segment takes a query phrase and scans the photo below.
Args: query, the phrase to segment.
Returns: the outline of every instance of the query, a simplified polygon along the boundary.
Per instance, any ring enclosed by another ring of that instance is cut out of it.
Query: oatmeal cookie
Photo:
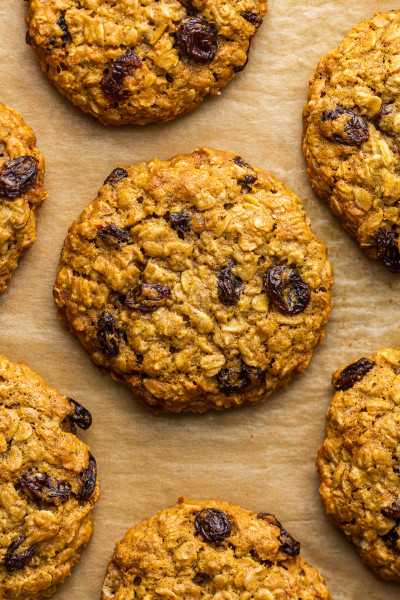
[[[6,288],[6,282],[17,265],[19,259],[34,243],[36,236],[35,228],[36,212],[40,207],[47,195],[43,188],[44,168],[44,161],[42,155],[36,147],[36,138],[31,128],[27,126],[18,112],[0,103],[0,292]]]
[[[304,133],[303,148],[308,167],[308,174],[315,193],[327,200],[333,213],[338,216],[346,231],[355,238],[366,255],[379,260],[393,273],[400,273],[400,253],[399,249],[400,213],[398,202],[400,195],[400,175],[398,167],[400,156],[400,82],[398,70],[400,62],[399,32],[400,26],[400,11],[390,11],[358,24],[336,49],[324,56],[319,63],[315,75],[311,78],[308,102],[304,111]]]
[[[44,71],[62,94],[85,112],[92,114],[105,124],[121,125],[125,123],[140,124],[166,121],[195,109],[207,94],[216,94],[247,64],[250,41],[260,26],[267,11],[267,0],[126,0],[122,3],[111,0],[30,0],[26,21],[28,25],[27,42],[32,46]]]
[[[190,155],[179,155],[167,161],[154,160],[140,165],[115,169],[106,180],[97,197],[71,226],[63,248],[54,293],[60,320],[82,343],[95,363],[132,389],[138,398],[156,411],[196,411],[259,403],[275,389],[285,387],[291,376],[305,369],[315,346],[322,341],[331,306],[332,273],[325,246],[312,232],[298,197],[267,173],[229,152],[201,149]]]
[[[209,501],[203,502],[181,498],[176,505],[133,527],[117,545],[109,562],[100,600],[126,600],[133,598],[140,600],[156,597],[173,597],[177,599],[196,600],[201,597],[214,598],[269,600],[284,598],[288,600],[332,600],[322,576],[299,556],[300,544],[292,538],[272,514],[266,513],[257,514],[222,502]]]
[[[355,545],[363,561],[381,578],[400,582],[400,349],[385,349],[368,358],[363,357],[345,367],[341,367],[333,376],[333,384],[336,391],[327,414],[326,438],[318,453],[317,468],[321,476],[320,496],[327,514]]]
[[[91,511],[99,496],[96,472],[96,462],[88,447],[75,436],[76,426],[86,430],[91,424],[91,415],[82,405],[48,387],[42,378],[22,364],[15,364],[0,355],[0,518],[1,524],[0,547],[0,598],[10,600],[37,600],[51,595],[59,583],[63,582],[70,573],[72,566],[78,562],[81,549],[86,545],[92,533],[92,522]]]

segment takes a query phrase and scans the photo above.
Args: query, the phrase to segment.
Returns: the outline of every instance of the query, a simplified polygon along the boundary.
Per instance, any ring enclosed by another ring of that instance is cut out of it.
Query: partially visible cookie
[[[126,123],[141,124],[166,121],[195,109],[207,94],[220,94],[220,90],[247,64],[250,41],[260,26],[267,11],[267,0],[125,0],[121,2],[64,0],[57,2],[46,0],[31,0],[26,18],[29,29],[26,40],[34,50],[43,70],[63,95],[84,111],[96,117],[104,124],[120,125]]]
[[[0,547],[0,598],[10,600],[37,600],[52,595],[57,585],[65,580],[74,564],[78,562],[82,548],[87,544],[92,533],[92,520],[91,511],[99,496],[95,460],[88,447],[75,436],[76,426],[86,430],[91,424],[91,414],[77,402],[49,388],[39,376],[23,364],[15,364],[0,355],[0,520],[1,524]]]
[[[257,514],[223,502],[209,501],[202,502],[181,497],[176,505],[133,527],[117,545],[109,562],[102,590],[101,600],[142,600],[158,597],[173,597],[177,600],[195,600],[199,598],[272,600],[276,598],[311,600],[332,600],[321,575],[299,556],[300,544],[292,538],[272,514],[266,513]]]
[[[61,256],[54,292],[60,320],[82,343],[95,363],[111,374],[113,378],[128,385],[140,400],[156,411],[196,411],[260,403],[274,390],[285,387],[291,376],[304,370],[315,348],[322,340],[331,309],[332,272],[323,242],[313,234],[298,197],[265,171],[228,152],[201,149],[192,154],[116,169],[106,180],[97,197],[70,227]]]
[[[317,468],[321,476],[320,496],[327,513],[355,545],[363,560],[381,578],[400,582],[400,349],[385,349],[368,358],[364,357],[338,370],[332,378],[336,391],[327,414],[326,439],[319,450]]]
[[[400,10],[377,15],[359,24],[351,31],[337,48],[324,56],[320,61],[315,74],[311,79],[308,102],[304,110],[304,133],[303,148],[308,167],[308,174],[315,193],[327,200],[333,213],[338,216],[346,231],[355,238],[365,254],[374,259],[378,259],[393,273],[400,273],[400,210],[398,200],[400,196],[400,175],[398,167],[400,159],[400,93],[398,67],[400,59],[398,36],[400,25]]]
[[[17,265],[19,259],[32,245],[36,237],[35,225],[36,217],[36,212],[47,195],[43,187],[44,167],[44,161],[42,155],[36,147],[36,138],[32,130],[24,121],[20,114],[14,110],[0,103],[0,292],[6,288],[6,282]]]

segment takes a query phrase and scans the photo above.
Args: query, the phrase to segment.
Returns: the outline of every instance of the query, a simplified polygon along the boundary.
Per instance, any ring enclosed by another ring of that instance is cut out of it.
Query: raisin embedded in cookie
[[[374,259],[378,259],[393,273],[400,273],[400,212],[398,201],[400,194],[400,174],[398,168],[400,157],[400,89],[398,79],[400,11],[390,11],[358,24],[336,49],[330,52],[321,59],[315,74],[311,79],[308,101],[304,111],[304,133],[303,148],[308,167],[308,174],[315,193],[327,200],[333,213],[338,216],[343,226],[357,241],[364,253]]]
[[[19,259],[32,245],[36,237],[35,227],[36,213],[47,195],[43,188],[44,162],[42,155],[36,147],[36,138],[31,128],[25,124],[20,114],[14,110],[0,103],[0,292],[6,288],[6,282],[17,265]]]
[[[94,200],[70,228],[62,253],[54,293],[60,320],[82,343],[95,363],[117,380],[128,385],[140,400],[157,411],[196,411],[259,403],[276,389],[285,387],[291,376],[304,370],[315,347],[322,341],[331,306],[332,273],[325,246],[311,231],[300,201],[292,192],[267,173],[229,152],[201,149],[190,155],[179,155],[167,161],[158,160],[114,170]]]
[[[251,39],[259,28],[267,11],[267,0],[127,0],[120,2],[105,0],[65,0],[57,3],[46,0],[30,0],[26,21],[28,25],[27,43],[32,46],[44,71],[62,94],[85,112],[92,114],[105,124],[119,125],[126,123],[141,124],[166,121],[195,109],[207,94],[217,94],[247,63]]]
[[[38,600],[52,594],[58,584],[64,581],[80,557],[80,551],[88,542],[92,533],[92,520],[91,511],[99,496],[96,472],[96,462],[88,447],[76,435],[77,428],[86,429],[91,425],[91,414],[81,404],[49,388],[40,377],[23,364],[15,364],[0,355],[0,485],[1,495],[0,510],[2,527],[0,541],[0,597],[9,600]]]
[[[101,600],[124,600],[131,597],[140,600],[173,594],[177,599],[194,600],[202,597],[211,598],[225,597],[235,599],[251,597],[257,600],[272,600],[276,598],[303,598],[309,600],[332,600],[321,575],[299,556],[300,544],[291,537],[275,517],[268,513],[257,514],[223,502],[207,501],[203,502],[181,498],[176,505],[133,527],[117,545],[109,562],[102,590]]]
[[[336,391],[327,414],[326,438],[318,453],[317,468],[321,476],[320,496],[327,514],[355,545],[363,561],[381,578],[400,582],[400,349],[385,349],[368,358],[363,357],[340,369],[333,375],[333,384]]]

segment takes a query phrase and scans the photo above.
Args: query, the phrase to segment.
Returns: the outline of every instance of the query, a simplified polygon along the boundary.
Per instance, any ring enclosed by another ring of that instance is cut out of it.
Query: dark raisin
[[[396,134],[389,126],[395,114],[394,108],[392,104],[383,104],[379,113],[373,120],[373,123],[380,132],[385,134],[391,137],[395,137]]]
[[[304,311],[310,301],[311,295],[311,288],[301,277],[295,269],[280,265],[272,267],[267,271],[266,278],[266,289],[273,303],[283,312],[292,315],[297,314]]]
[[[105,179],[104,184],[105,185],[109,184],[109,185],[113,186],[117,183],[122,179],[128,177],[128,173],[125,169],[121,168],[116,168],[111,172],[109,176]]]
[[[360,145],[369,139],[369,133],[366,121],[361,115],[351,110],[338,105],[335,110],[323,110],[321,122],[326,125],[322,126],[323,134],[328,138],[347,146],[355,146]]]
[[[190,231],[190,224],[191,218],[190,214],[186,211],[182,211],[177,213],[171,213],[170,218],[172,228],[177,231],[178,235],[181,239],[184,239],[184,233]]]
[[[251,187],[257,180],[258,179],[256,175],[247,174],[242,178],[238,180],[238,184],[240,184],[244,189],[251,190]]]
[[[0,173],[0,196],[12,199],[22,195],[24,193],[29,190],[35,181],[38,174],[37,160],[34,157],[27,155],[10,160],[4,164]]]
[[[80,474],[82,481],[82,485],[78,497],[80,500],[84,500],[88,498],[93,492],[96,486],[97,468],[96,461],[93,455],[89,451],[89,460],[88,467]]]
[[[387,517],[394,520],[400,520],[400,502],[396,501],[388,508],[382,509],[382,514]]]
[[[274,515],[267,513],[259,513],[257,516],[258,519],[261,519],[279,528],[281,532],[278,538],[281,543],[280,549],[286,554],[292,557],[299,555],[300,551],[300,543],[293,538],[284,528]]]
[[[98,322],[97,336],[101,346],[102,351],[106,357],[116,357],[119,353],[120,333],[114,318],[109,312],[105,311],[102,314]]]
[[[62,9],[59,19],[58,19],[56,24],[62,29],[63,33],[61,37],[62,41],[63,41],[63,45],[70,44],[72,41],[72,37],[70,34],[65,18],[66,11]]]
[[[21,569],[29,563],[33,555],[34,546],[30,546],[28,549],[21,553],[17,554],[15,552],[25,539],[26,536],[20,535],[9,546],[5,555],[4,564],[8,572]]]
[[[341,372],[339,376],[333,383],[334,388],[337,390],[341,390],[343,391],[352,388],[356,382],[360,381],[368,372],[373,367],[375,363],[366,358],[362,358],[357,361],[344,368]]]
[[[254,171],[253,167],[249,164],[244,161],[241,156],[235,156],[233,160],[234,163],[239,166],[242,167],[250,169],[253,171]]]
[[[260,14],[255,13],[247,10],[245,10],[242,14],[243,18],[253,25],[254,27],[259,28],[262,23],[263,20]]]
[[[242,285],[242,280],[236,276],[232,275],[232,265],[228,264],[222,268],[218,278],[217,284],[219,300],[225,305],[233,305],[237,303],[239,299]]]
[[[251,39],[249,39],[249,44],[246,53],[246,59],[244,63],[242,65],[234,67],[234,71],[235,73],[243,71],[247,65],[249,60],[249,55],[250,49]]]
[[[120,246],[121,243],[128,243],[130,239],[130,233],[125,229],[120,229],[117,225],[113,224],[109,224],[99,231],[99,236],[106,244]]]
[[[133,74],[135,70],[141,67],[143,63],[135,51],[131,50],[130,49],[105,68],[102,79],[100,83],[103,92],[108,99],[112,102],[117,102],[123,99],[126,95],[126,90],[123,90],[123,85],[125,77]]]
[[[167,73],[165,77],[166,79],[169,83],[173,83],[173,76],[168,73]]]
[[[69,499],[71,492],[71,486],[65,481],[60,481],[56,478],[46,473],[42,474],[38,474],[27,472],[21,476],[19,482],[26,493],[38,502],[55,505],[59,503],[64,503]]]
[[[160,307],[166,304],[170,296],[170,291],[165,285],[159,284],[148,284],[144,283],[142,284],[138,284],[127,296],[124,302],[124,305],[138,312],[145,313],[149,313],[154,311]]]
[[[208,508],[200,511],[196,514],[195,521],[195,530],[208,542],[213,542],[218,543],[229,537],[231,533],[231,525],[225,513],[219,509]]]
[[[214,59],[217,49],[217,42],[215,28],[204,20],[196,17],[187,17],[181,21],[177,30],[177,39],[179,46],[189,58],[201,63],[206,63],[210,62]]]
[[[92,423],[92,418],[91,413],[78,402],[71,398],[67,398],[69,402],[75,406],[75,413],[70,417],[73,423],[77,425],[81,429],[85,430],[89,429]]]
[[[387,533],[381,536],[383,541],[385,542],[387,546],[396,551],[399,551],[397,543],[399,539],[399,536],[396,530],[396,525],[394,528]]]
[[[242,362],[240,370],[221,369],[217,375],[217,381],[224,394],[228,396],[234,393],[240,393],[245,390],[248,390],[258,385],[264,379],[265,371],[258,367],[251,367]]]
[[[25,37],[25,41],[27,45],[31,46],[33,42],[33,40],[29,32],[30,31],[27,31]]]
[[[377,235],[377,257],[391,273],[400,273],[400,253],[398,243],[398,234],[392,231],[381,229]]]

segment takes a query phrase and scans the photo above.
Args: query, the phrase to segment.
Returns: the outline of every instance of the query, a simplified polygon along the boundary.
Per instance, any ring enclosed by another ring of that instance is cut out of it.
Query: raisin
[[[105,311],[102,314],[98,322],[98,326],[97,335],[103,352],[107,358],[118,356],[119,350],[120,333],[114,318],[109,312]]]
[[[262,23],[263,20],[260,14],[255,13],[247,10],[246,9],[243,13],[242,11],[242,17],[254,26],[254,27],[259,28]]]
[[[237,165],[241,167],[250,169],[253,171],[254,171],[253,167],[249,164],[244,161],[241,156],[235,156],[233,160],[233,162]]]
[[[60,481],[56,478],[46,473],[42,474],[36,474],[28,472],[21,476],[19,482],[26,493],[38,502],[42,502],[55,505],[60,502],[63,503],[67,501],[71,494],[71,486],[65,481]]]
[[[141,67],[143,63],[135,51],[131,50],[130,49],[105,68],[101,82],[100,81],[101,88],[106,97],[112,102],[117,102],[122,100],[126,95],[127,91],[122,89],[125,77],[133,74],[135,70]]]
[[[121,168],[116,168],[111,172],[109,176],[105,179],[104,184],[105,185],[109,184],[109,185],[113,186],[122,179],[128,177],[128,173],[125,169]]]
[[[396,551],[399,551],[397,543],[399,539],[399,536],[396,530],[396,525],[394,528],[387,533],[381,536],[383,541],[385,542],[387,546]]]
[[[297,314],[304,311],[310,301],[311,295],[311,288],[301,277],[296,270],[282,265],[272,267],[267,271],[266,278],[266,289],[273,303],[283,312],[292,315]]]
[[[369,139],[369,131],[365,119],[357,113],[351,110],[338,105],[335,110],[323,110],[321,122],[325,124],[321,127],[326,138],[330,138],[339,143],[349,146],[355,146],[360,145]]]
[[[231,271],[233,265],[229,264],[222,268],[217,282],[219,300],[225,305],[233,305],[237,303],[240,296],[240,292],[242,285],[241,279],[233,275]]]
[[[99,231],[99,236],[106,244],[120,246],[121,243],[128,243],[130,239],[130,233],[125,229],[120,229],[117,225],[113,224],[109,224]]]
[[[257,519],[261,519],[279,528],[281,532],[278,538],[281,543],[280,549],[286,554],[292,557],[299,555],[300,551],[300,543],[293,538],[284,528],[274,515],[267,513],[260,513],[257,515]]]
[[[210,62],[214,59],[217,49],[217,42],[215,28],[204,20],[196,17],[187,17],[181,21],[177,31],[177,39],[179,46],[189,58],[201,63],[206,63]]]
[[[37,160],[34,157],[27,155],[10,160],[4,164],[0,173],[0,197],[5,197],[11,199],[18,197],[29,190],[35,181],[38,174]]]
[[[97,468],[96,461],[93,455],[89,451],[89,460],[88,467],[80,474],[82,481],[82,485],[78,497],[80,500],[84,500],[88,498],[93,492],[96,486]]]
[[[148,284],[144,283],[142,284],[138,284],[127,296],[124,302],[124,305],[138,312],[145,313],[149,313],[154,311],[160,307],[166,304],[170,296],[170,291],[165,285],[159,284]]]
[[[257,181],[258,177],[255,175],[247,174],[242,178],[238,180],[238,184],[240,184],[244,189],[251,190],[251,186]]]
[[[382,509],[382,514],[387,517],[391,519],[398,520],[400,520],[400,502],[396,501],[388,508]]]
[[[32,46],[33,42],[33,39],[30,34],[29,31],[27,31],[25,37],[25,41],[27,45]]]
[[[8,572],[11,572],[15,570],[21,569],[29,563],[33,555],[34,547],[33,545],[23,552],[15,555],[15,552],[25,539],[26,536],[20,535],[9,546],[5,555],[4,564]]]
[[[59,19],[58,19],[56,24],[62,29],[63,33],[61,37],[62,41],[63,41],[63,45],[70,44],[72,41],[72,37],[70,34],[65,18],[66,11],[62,9]]]
[[[173,83],[173,76],[168,73],[167,73],[165,77],[166,79],[169,83]]]
[[[377,257],[391,273],[400,273],[400,253],[397,240],[398,240],[398,234],[392,231],[381,229],[377,235]]]
[[[240,370],[221,369],[217,375],[217,381],[224,394],[228,396],[234,393],[239,393],[245,390],[248,390],[258,385],[263,379],[266,372],[259,367],[251,367],[242,362]]]
[[[75,424],[81,429],[85,430],[89,429],[92,423],[92,418],[91,413],[78,402],[71,398],[67,398],[70,404],[73,404],[75,407],[75,413],[70,417],[71,421]]]
[[[191,218],[190,214],[186,211],[182,211],[177,213],[171,213],[170,218],[172,228],[177,231],[178,235],[181,239],[184,239],[184,233],[190,231],[190,224]]]
[[[344,368],[341,372],[339,376],[333,383],[334,389],[343,391],[352,388],[356,382],[360,381],[368,372],[373,367],[375,363],[366,358],[362,358],[357,361]]]
[[[195,521],[195,530],[201,535],[205,541],[218,543],[229,537],[231,533],[231,525],[225,513],[219,509],[208,508],[200,511],[196,514]]]
[[[391,104],[383,104],[379,113],[373,120],[373,123],[380,132],[385,134],[391,137],[395,137],[396,134],[388,125],[392,119],[395,113]]]

